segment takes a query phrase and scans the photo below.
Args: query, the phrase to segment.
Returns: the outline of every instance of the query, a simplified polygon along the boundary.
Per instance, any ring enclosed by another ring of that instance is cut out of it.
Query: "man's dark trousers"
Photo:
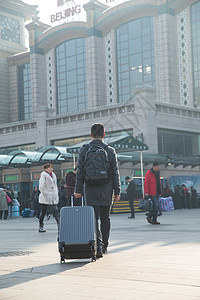
[[[133,217],[134,219],[135,215],[134,205],[134,201],[133,197],[128,197],[129,204],[131,212],[131,217]]]
[[[96,220],[97,238],[97,251],[102,246],[106,248],[108,245],[109,236],[110,232],[110,206],[93,206],[94,208]]]
[[[155,196],[149,196],[152,201],[153,205],[153,209],[149,211],[148,218],[153,218],[153,221],[157,221],[157,217],[159,208],[159,204],[158,200],[159,196],[158,194]]]

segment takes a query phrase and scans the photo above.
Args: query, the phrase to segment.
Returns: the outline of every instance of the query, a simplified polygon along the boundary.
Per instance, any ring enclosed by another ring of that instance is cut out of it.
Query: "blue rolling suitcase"
[[[81,206],[77,206],[73,207],[73,201],[71,207],[63,207],[60,212],[60,223],[58,243],[58,249],[60,253],[60,259],[61,263],[65,263],[65,259],[75,259],[92,258],[92,261],[96,261],[96,223],[95,219],[94,208],[90,206]],[[83,205],[83,198],[82,200],[82,205]]]

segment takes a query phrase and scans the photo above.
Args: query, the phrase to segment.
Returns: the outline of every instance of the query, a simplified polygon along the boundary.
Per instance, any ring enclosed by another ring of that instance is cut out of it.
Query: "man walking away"
[[[120,186],[119,171],[115,149],[104,143],[103,139],[105,135],[105,131],[104,126],[100,123],[95,123],[91,128],[91,133],[92,141],[88,144],[83,146],[79,151],[75,189],[75,193],[74,194],[75,198],[81,197],[84,188],[86,201],[86,205],[91,206],[94,208],[96,218],[97,238],[97,258],[102,257],[107,251],[110,229],[110,210],[113,198],[113,191],[114,189],[115,201],[118,201],[120,197]]]
[[[125,179],[126,182],[128,182],[128,186],[126,190],[127,194],[127,197],[128,199],[131,212],[131,216],[127,218],[135,218],[134,203],[135,198],[136,200],[136,185],[133,179],[132,179],[128,176],[126,176]]]
[[[148,213],[147,220],[150,224],[157,225],[161,224],[157,221],[157,219],[159,207],[158,199],[160,194],[161,194],[161,185],[159,168],[159,164],[156,160],[155,162],[154,160],[152,168],[148,170],[145,176],[145,180],[144,187],[145,196],[151,198],[153,205],[153,209]]]

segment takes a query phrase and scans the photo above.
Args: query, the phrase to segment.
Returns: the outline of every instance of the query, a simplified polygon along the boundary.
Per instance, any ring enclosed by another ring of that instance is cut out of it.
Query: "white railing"
[[[5,124],[0,124],[0,134],[6,134],[16,132],[27,130],[32,130],[36,128],[37,128],[37,124],[35,120],[32,120],[28,122],[26,121],[22,121],[16,122]]]

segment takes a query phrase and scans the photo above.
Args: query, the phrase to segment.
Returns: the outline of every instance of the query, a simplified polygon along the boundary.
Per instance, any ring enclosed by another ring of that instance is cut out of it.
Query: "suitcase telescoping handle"
[[[72,193],[71,198],[71,207],[75,206],[74,205],[73,201],[74,203],[74,196]],[[81,198],[82,202],[82,208],[84,205],[84,198],[83,194]],[[77,197],[77,199],[78,199],[78,198]]]

